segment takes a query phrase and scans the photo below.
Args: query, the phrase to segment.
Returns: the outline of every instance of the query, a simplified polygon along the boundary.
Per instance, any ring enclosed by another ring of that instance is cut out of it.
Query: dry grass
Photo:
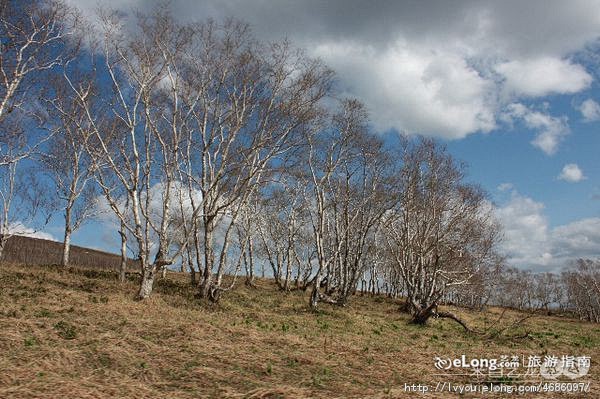
[[[63,251],[63,243],[55,241],[23,236],[11,236],[8,240],[2,255],[3,262],[12,263],[16,263],[30,265],[36,265],[61,264]],[[120,255],[78,246],[72,245],[70,252],[70,264],[96,269],[109,270],[118,270],[121,262]],[[139,267],[137,261],[129,259],[128,266],[130,271],[138,272]]]
[[[113,273],[78,269],[62,270],[56,267],[25,267],[1,265],[0,273],[0,398],[103,398],[107,397],[158,398],[243,397],[249,398],[356,397],[459,397],[448,394],[424,395],[404,393],[404,383],[435,383],[449,379],[435,376],[434,356],[486,356],[543,354],[592,356],[592,367],[585,381],[591,381],[593,392],[584,396],[564,395],[571,397],[600,397],[598,368],[600,333],[599,326],[556,317],[540,316],[528,320],[510,335],[530,334],[527,338],[496,337],[492,340],[464,333],[456,323],[448,320],[435,320],[425,328],[407,324],[407,317],[397,312],[398,304],[385,298],[356,297],[345,310],[325,305],[317,315],[306,310],[307,299],[303,293],[281,293],[268,281],[259,281],[259,290],[241,287],[225,296],[218,309],[196,301],[185,277],[174,274],[157,284],[155,295],[146,302],[133,302],[136,281],[120,285]],[[499,316],[500,308],[478,313],[454,310],[480,329]],[[515,312],[507,312],[502,326],[523,316]],[[472,378],[454,377],[453,381],[473,382]],[[485,398],[507,397],[490,395]]]

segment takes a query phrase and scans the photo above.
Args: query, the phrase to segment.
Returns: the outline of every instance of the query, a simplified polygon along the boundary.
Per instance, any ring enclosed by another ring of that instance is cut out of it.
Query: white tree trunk
[[[70,251],[71,236],[72,232],[71,221],[71,207],[69,204],[65,210],[65,227],[63,245],[62,263],[60,264],[65,267],[69,265]]]
[[[146,269],[143,274],[138,295],[138,299],[141,300],[147,299],[152,293],[155,274],[153,269]]]
[[[69,228],[65,230],[65,232],[63,245],[62,266],[69,266],[70,256],[71,234],[71,229]]]
[[[125,224],[121,221],[121,229],[119,233],[121,237],[121,261],[119,271],[119,280],[124,283],[125,280],[125,274],[127,266],[127,242],[126,229]]]

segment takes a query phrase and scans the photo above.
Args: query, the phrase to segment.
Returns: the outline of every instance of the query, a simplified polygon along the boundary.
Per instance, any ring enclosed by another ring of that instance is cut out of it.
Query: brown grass
[[[20,236],[13,236],[8,239],[2,258],[3,262],[31,265],[61,264],[63,251],[63,243],[54,241],[30,237]],[[93,269],[112,270],[117,270],[120,265],[121,259],[120,255],[78,246],[72,245],[70,251],[70,264]],[[135,272],[139,271],[139,265],[135,260],[129,259],[128,265],[129,271]]]
[[[226,295],[218,308],[196,301],[185,276],[174,274],[158,282],[154,296],[146,302],[133,302],[136,284],[133,280],[120,286],[114,273],[79,269],[62,270],[56,267],[0,265],[0,398],[55,398],[66,397],[89,398],[193,398],[216,397],[247,398],[321,398],[414,397],[429,398],[460,397],[447,394],[412,395],[404,391],[404,383],[473,382],[473,377],[435,377],[434,356],[487,356],[543,354],[592,356],[592,365],[589,376],[577,381],[591,381],[593,393],[564,397],[600,397],[599,383],[600,333],[599,326],[556,317],[539,316],[525,321],[524,325],[491,340],[467,334],[454,321],[434,319],[427,328],[407,324],[407,316],[397,312],[398,304],[386,298],[355,297],[345,309],[324,305],[319,313],[308,312],[304,293],[281,293],[268,281],[258,281],[259,289],[241,287]],[[473,325],[483,329],[499,316],[500,308],[479,313],[453,309]],[[506,325],[523,316],[509,310],[500,325]],[[559,395],[531,395],[518,397],[563,397]],[[530,332],[527,338],[510,338],[525,333]],[[487,394],[486,398],[508,396]]]

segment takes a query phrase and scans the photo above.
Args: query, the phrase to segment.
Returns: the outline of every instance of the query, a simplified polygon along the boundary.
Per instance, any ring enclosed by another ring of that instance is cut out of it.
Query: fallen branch
[[[492,328],[502,320],[506,312],[505,308],[496,321],[484,330],[477,330],[468,326],[466,322],[452,312],[446,311],[438,311],[436,306],[433,311],[433,316],[437,318],[447,318],[453,320],[462,326],[467,332],[478,335],[483,336],[488,340],[496,338],[502,335],[506,331],[515,328],[527,320],[535,316],[534,314],[527,314],[526,316],[519,319],[509,325],[498,330],[492,331]],[[525,332],[523,335],[510,337],[512,339],[523,339],[529,337],[529,332]]]
[[[531,313],[517,320],[511,324],[499,330],[494,332],[494,334],[490,334],[489,339],[492,339],[501,335],[506,331],[513,328],[517,327],[525,321],[535,316],[533,313]],[[529,336],[529,332],[527,332],[522,336],[517,336],[511,338],[519,339],[526,338]]]
[[[455,321],[463,327],[467,332],[472,333],[481,334],[481,333],[474,330],[468,326],[467,326],[466,322],[454,314],[450,312],[445,311],[439,312],[436,310],[434,314],[436,318],[447,318],[451,319]]]

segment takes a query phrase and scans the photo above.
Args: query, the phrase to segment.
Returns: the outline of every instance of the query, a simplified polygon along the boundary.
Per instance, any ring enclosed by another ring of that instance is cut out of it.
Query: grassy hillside
[[[63,243],[49,240],[22,236],[13,236],[8,239],[2,258],[4,262],[31,265],[61,264],[63,248]],[[70,252],[70,262],[71,264],[94,269],[115,270],[119,268],[121,259],[120,255],[78,246],[72,245]],[[130,271],[139,271],[139,266],[136,265],[136,261],[129,259],[128,266]]]
[[[600,366],[600,329],[595,325],[557,317],[539,316],[526,320],[523,325],[492,339],[467,334],[452,320],[432,320],[430,327],[407,325],[407,316],[398,313],[398,303],[384,298],[357,297],[344,309],[323,305],[319,313],[308,312],[304,293],[281,293],[268,281],[258,281],[259,289],[242,287],[225,295],[219,308],[200,303],[194,297],[185,277],[173,274],[158,283],[154,296],[146,302],[133,302],[136,281],[120,285],[112,272],[33,266],[25,267],[3,264],[0,269],[0,398],[54,398],[63,397],[96,398],[111,397],[156,398],[246,397],[250,398],[305,397],[426,397],[430,398],[459,397],[448,393],[423,395],[404,393],[404,383],[473,382],[473,377],[435,377],[434,356],[498,357],[502,355],[588,355],[592,360],[590,375],[577,381],[591,381],[592,393],[563,396],[599,398]],[[477,314],[455,309],[472,325],[482,328],[498,318],[500,308]],[[522,315],[508,311],[498,327],[508,325]],[[526,395],[518,397],[563,397],[559,395]],[[486,398],[513,396],[487,394]]]

